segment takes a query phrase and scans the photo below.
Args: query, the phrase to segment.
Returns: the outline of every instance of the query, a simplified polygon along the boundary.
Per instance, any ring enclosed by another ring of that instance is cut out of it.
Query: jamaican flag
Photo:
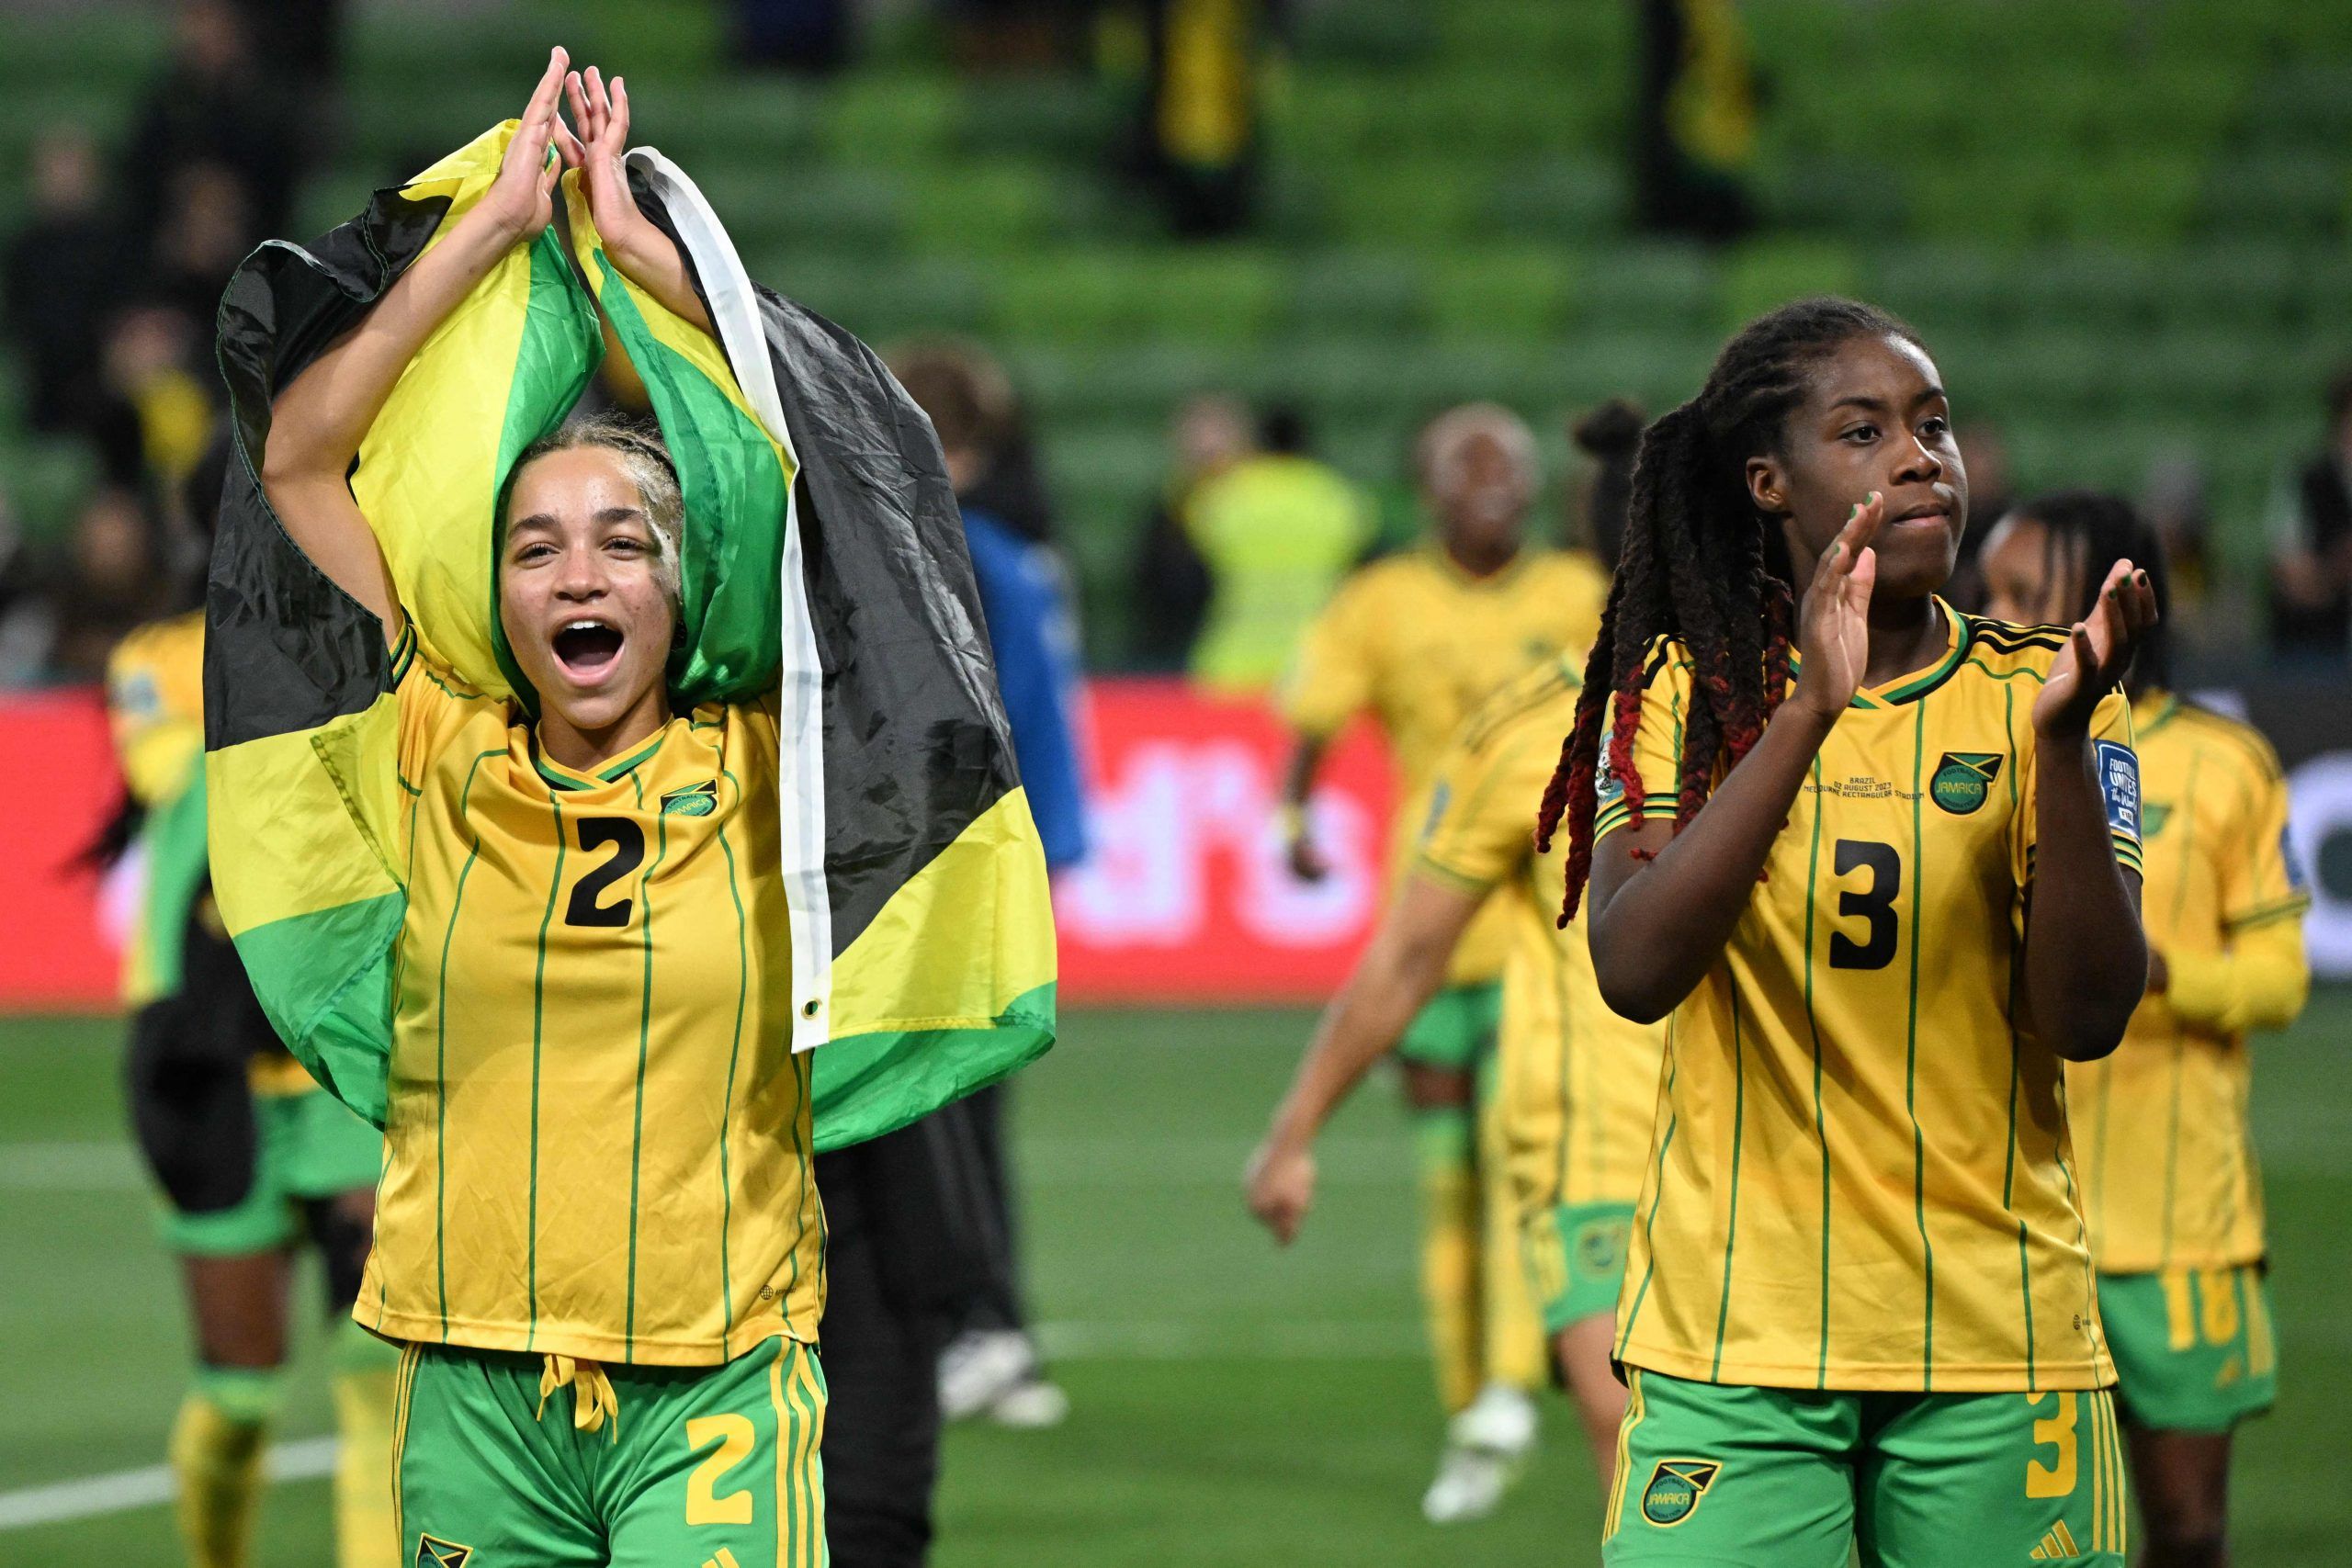
[[[685,507],[681,642],[668,671],[676,705],[780,692],[783,874],[791,918],[795,1048],[815,1048],[817,1145],[834,1148],[896,1127],[1035,1058],[1053,1037],[1055,960],[1046,869],[1015,767],[952,491],[930,424],[870,350],[844,330],[749,280],[719,220],[682,171],[644,149],[628,159],[639,207],[679,243],[717,335],[671,315],[612,268],[568,175],[567,218],[503,260],[418,354],[364,442],[351,482],[423,645],[463,680],[534,707],[500,634],[493,572],[499,505],[517,456],[568,414],[600,362],[599,310],[645,386],[677,466]],[[311,565],[273,515],[257,479],[274,395],[342,333],[486,189],[514,128],[512,121],[444,160],[309,247],[265,243],[233,276],[220,309],[219,348],[236,441],[209,583],[205,705],[213,878],[220,908],[275,1027],[314,1075],[362,1115],[383,1121],[394,949],[404,913],[392,671],[379,623]]]

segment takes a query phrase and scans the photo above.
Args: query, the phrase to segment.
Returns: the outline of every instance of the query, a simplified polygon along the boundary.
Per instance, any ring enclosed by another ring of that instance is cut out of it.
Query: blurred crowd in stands
[[[290,231],[300,184],[330,149],[345,0],[180,0],[170,53],[115,147],[68,123],[45,127],[33,143],[24,216],[0,243],[0,311],[24,420],[48,438],[82,444],[95,480],[55,537],[27,538],[0,473],[0,687],[91,681],[123,629],[191,601],[203,556],[185,484],[219,429],[220,397],[211,361],[212,314],[225,277],[255,243]],[[1172,412],[1168,478],[1135,531],[1121,638],[1089,645],[1119,667],[1182,671],[1227,689],[1261,687],[1275,676],[1299,627],[1345,570],[1418,534],[1409,452],[1400,452],[1388,503],[1316,457],[1303,411],[1207,391]],[[2231,655],[2250,654],[2264,625],[2272,657],[2340,665],[2352,658],[2352,368],[2332,385],[2322,447],[2279,477],[2266,520],[2269,566],[2260,581],[2232,583],[2211,545],[2199,466],[2187,454],[2152,468],[2140,498],[2169,538],[2187,644]],[[1285,9],[1273,4],[1145,0],[1118,8],[1143,45],[1147,86],[1131,145],[1120,154],[1160,198],[1170,232],[1189,237],[1226,233],[1249,223],[1262,55]],[[1747,223],[1736,186],[1757,97],[1733,36],[1706,30],[1707,6],[1640,0],[1651,61],[1697,60],[1722,90],[1703,114],[1651,71],[1635,140],[1645,226],[1720,239]],[[950,54],[968,71],[1078,66],[1105,8],[1098,0],[938,0]],[[1028,545],[1055,547],[1050,468],[1009,380],[973,348],[1000,395],[978,423],[988,455],[967,496]],[[851,57],[861,7],[849,0],[732,0],[732,44],[747,64],[822,73]],[[1965,429],[1981,538],[2008,490],[1998,432]],[[1577,446],[1632,441],[1632,414],[1617,404],[1578,428]],[[1584,513],[1578,490],[1604,463],[1552,478],[1571,520]]]

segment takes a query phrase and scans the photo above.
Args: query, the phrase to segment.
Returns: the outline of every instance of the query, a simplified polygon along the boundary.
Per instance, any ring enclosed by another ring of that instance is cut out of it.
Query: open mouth
[[[619,629],[599,620],[582,618],[565,623],[554,635],[551,647],[558,661],[569,676],[581,683],[592,683],[610,672],[618,660],[626,637]]]

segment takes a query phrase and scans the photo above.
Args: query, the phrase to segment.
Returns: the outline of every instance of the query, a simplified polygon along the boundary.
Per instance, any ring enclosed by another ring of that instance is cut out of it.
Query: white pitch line
[[[175,1481],[170,1467],[156,1465],[0,1493],[0,1532],[135,1510],[168,1503],[175,1495]],[[334,1437],[321,1437],[272,1446],[265,1466],[268,1480],[278,1483],[316,1479],[333,1472],[338,1443]]]

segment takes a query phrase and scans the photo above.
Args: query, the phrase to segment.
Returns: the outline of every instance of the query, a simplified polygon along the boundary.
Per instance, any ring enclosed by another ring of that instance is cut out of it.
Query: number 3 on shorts
[[[721,1479],[752,1451],[757,1438],[753,1424],[747,1416],[732,1413],[688,1419],[684,1425],[689,1450],[697,1450],[713,1442],[718,1446],[696,1465],[689,1480],[684,1521],[691,1527],[712,1525],[749,1525],[753,1519],[754,1501],[749,1489],[739,1488],[722,1496],[716,1492]]]
[[[2055,1416],[2034,1419],[2032,1434],[2036,1448],[2055,1447],[2055,1462],[2046,1464],[2038,1455],[2027,1463],[2026,1495],[2033,1500],[2069,1496],[2075,1488],[2077,1477],[2077,1448],[2078,1394],[2071,1391],[2053,1391],[2032,1399],[2037,1410],[2045,1397],[2059,1401]]]

